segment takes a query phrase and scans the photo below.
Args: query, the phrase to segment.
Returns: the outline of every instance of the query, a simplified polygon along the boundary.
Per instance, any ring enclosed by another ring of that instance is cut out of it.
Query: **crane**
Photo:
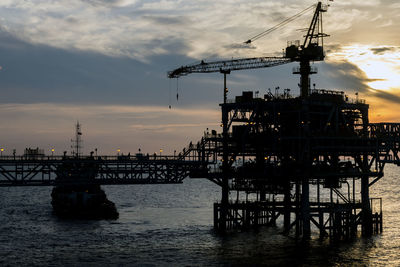
[[[200,64],[195,64],[181,67],[169,72],[168,75],[169,78],[177,78],[193,73],[206,73],[219,72],[224,74],[224,103],[226,103],[227,99],[226,75],[235,70],[254,69],[259,68],[263,68],[281,65],[292,62],[292,60],[288,58],[282,57],[260,57],[256,58],[246,58],[230,60],[223,61],[205,62],[202,60]]]
[[[178,78],[193,73],[204,73],[219,72],[224,74],[224,103],[226,103],[227,98],[226,75],[232,71],[250,69],[264,68],[276,66],[293,62],[300,62],[300,67],[294,71],[294,74],[300,74],[300,97],[306,97],[309,95],[310,83],[309,76],[317,72],[310,67],[310,61],[323,61],[325,57],[323,47],[323,38],[329,36],[323,32],[322,19],[322,13],[327,11],[327,6],[323,6],[320,0],[317,4],[312,6],[315,10],[311,23],[304,38],[304,42],[301,46],[299,42],[290,43],[286,48],[284,57],[268,57],[246,58],[227,60],[208,62],[202,61],[199,63],[180,67],[174,70],[168,72],[168,78]],[[278,24],[270,29],[275,29],[279,26],[284,25],[303,14],[311,8],[310,7]],[[268,30],[246,41],[247,44],[251,43],[272,30]]]

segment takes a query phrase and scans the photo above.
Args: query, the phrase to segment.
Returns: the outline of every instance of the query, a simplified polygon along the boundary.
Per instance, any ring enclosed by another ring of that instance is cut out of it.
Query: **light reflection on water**
[[[110,200],[115,201],[121,217],[116,221],[59,220],[51,214],[50,196],[51,188],[0,188],[0,265],[105,265],[250,265],[248,264],[319,266],[399,266],[400,238],[400,189],[397,177],[400,168],[388,165],[384,178],[372,187],[371,197],[383,197],[384,233],[370,238],[359,238],[353,241],[332,244],[327,240],[322,241],[315,239],[308,242],[303,242],[281,234],[281,227],[264,228],[258,231],[231,234],[224,237],[215,235],[212,229],[212,203],[220,197],[219,188],[210,182],[203,180],[187,180],[181,185],[146,185],[112,186],[104,187]]]

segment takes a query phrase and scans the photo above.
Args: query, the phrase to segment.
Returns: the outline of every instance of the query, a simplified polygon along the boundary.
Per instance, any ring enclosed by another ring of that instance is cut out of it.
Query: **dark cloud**
[[[42,45],[35,45],[24,42],[3,31],[0,31],[0,54],[2,70],[0,72],[0,88],[2,88],[2,95],[0,103],[36,103],[40,102],[73,103],[144,104],[163,104],[167,102],[168,94],[168,83],[166,79],[166,73],[173,63],[188,61],[183,57],[175,54],[168,57],[152,58],[153,62],[148,64],[143,63],[130,58],[112,57],[97,53],[82,51],[69,51]],[[184,50],[185,45],[180,43],[170,43],[165,46],[172,46],[180,50]],[[161,46],[160,41],[149,45],[151,47]]]
[[[2,97],[0,103],[68,103],[81,104],[85,103],[102,104],[145,105],[168,105],[170,101],[181,106],[196,105],[216,106],[221,100],[220,88],[222,83],[221,74],[200,74],[180,79],[177,87],[175,79],[170,81],[165,77],[167,72],[180,66],[189,64],[198,60],[183,56],[190,47],[182,41],[156,39],[147,44],[148,49],[155,49],[161,47],[167,51],[174,51],[169,54],[149,56],[149,63],[144,63],[128,58],[106,56],[102,54],[84,51],[69,51],[42,45],[35,45],[24,42],[5,32],[0,30],[0,57],[1,61],[0,80],[0,88],[2,88]],[[366,95],[370,95],[394,102],[399,102],[399,96],[384,91],[372,90],[367,84],[372,81],[357,66],[346,61],[336,62],[319,63],[320,74],[312,76],[313,81],[321,88],[358,91]],[[285,66],[260,70],[252,70],[232,73],[228,79],[230,97],[240,94],[242,90],[264,90],[278,86],[293,89],[292,92],[296,93],[298,80],[298,76],[289,74],[293,64]],[[179,96],[179,103],[175,97],[178,90]],[[339,45],[330,48],[338,49]]]
[[[367,84],[370,80],[361,69],[360,69],[355,65],[345,60],[337,62],[328,61],[319,65],[319,75],[316,75],[318,81],[326,86],[330,86],[338,89],[345,90],[349,90],[367,92],[369,88]]]
[[[79,24],[81,20],[75,17],[71,16],[70,16],[66,18],[66,21],[71,24],[75,25]]]
[[[317,78],[320,83],[325,85],[328,84],[332,86],[337,89],[347,91],[359,92],[366,96],[371,96],[375,97],[396,103],[400,103],[400,96],[387,91],[377,90],[372,88],[367,84],[370,82],[383,80],[381,79],[372,79],[368,78],[364,72],[354,64],[347,61],[342,61],[340,62],[328,62],[320,65],[322,76]]]
[[[378,48],[372,48],[370,49],[374,54],[379,55],[384,54],[386,52],[392,52],[396,50],[396,48],[394,47],[380,47]]]
[[[179,25],[183,26],[191,21],[186,17],[182,16],[173,16],[175,17],[167,16],[154,16],[147,15],[141,17],[156,24],[163,25]]]
[[[232,44],[224,46],[224,48],[229,49],[255,49],[257,48],[253,45],[246,44],[242,43],[238,43],[236,44]]]
[[[84,0],[82,1],[90,4],[94,6],[102,6],[111,7],[120,5],[122,1],[120,0]]]
[[[324,47],[325,53],[329,55],[329,54],[338,52],[342,50],[342,45],[340,44],[336,44],[332,43],[330,44],[325,44]]]
[[[390,101],[397,104],[400,103],[400,96],[398,95],[396,95],[387,91],[377,90],[373,89],[369,89],[374,93],[373,96],[389,101]]]
[[[2,67],[0,71],[0,87],[2,91],[0,103],[58,103],[77,104],[140,105],[157,105],[168,106],[171,101],[172,105],[187,106],[193,105],[208,106],[216,106],[220,101],[220,91],[215,89],[220,87],[221,75],[194,75],[190,78],[181,79],[176,89],[176,80],[167,80],[167,72],[182,65],[188,64],[197,60],[182,55],[189,49],[186,44],[178,40],[153,40],[147,44],[148,49],[162,48],[172,53],[149,56],[147,64],[127,57],[113,57],[93,52],[74,50],[65,50],[42,45],[33,45],[20,40],[9,33],[0,30],[0,63]],[[179,91],[179,103],[176,102],[176,91]]]

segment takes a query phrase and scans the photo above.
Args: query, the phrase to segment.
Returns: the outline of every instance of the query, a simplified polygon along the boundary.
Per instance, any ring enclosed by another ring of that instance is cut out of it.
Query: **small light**
[[[265,156],[264,159],[267,160],[268,160],[268,156]]]
[[[2,153],[4,150],[4,148],[2,148],[0,149]]]
[[[120,152],[122,150],[118,149],[117,148],[117,152]]]
[[[160,153],[164,152],[163,151],[163,149],[160,149]]]
[[[56,150],[53,148],[52,147],[51,152],[54,152]]]

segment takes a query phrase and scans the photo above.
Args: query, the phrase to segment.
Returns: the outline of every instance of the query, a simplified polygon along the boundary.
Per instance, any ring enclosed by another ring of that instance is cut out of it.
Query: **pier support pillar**
[[[318,219],[320,235],[320,238],[323,238],[325,236],[324,221],[324,213],[320,211],[318,214]]]
[[[300,211],[301,206],[300,199],[301,195],[300,190],[300,183],[298,180],[295,185],[296,194],[295,213],[296,220],[295,227],[296,227],[295,230],[296,237],[298,237],[301,233],[301,209]]]
[[[223,173],[222,178],[222,187],[221,210],[221,214],[219,226],[219,231],[224,232],[227,230],[228,209],[229,201],[229,166],[228,159],[229,161],[228,140],[228,112],[224,105],[222,106],[222,112],[223,134],[223,156],[222,169]],[[226,80],[225,78],[224,87],[224,91],[226,88]],[[224,103],[226,103],[226,98],[224,93]]]
[[[266,201],[266,194],[265,190],[260,190],[260,201]]]
[[[284,230],[285,232],[289,232],[290,228],[291,207],[290,190],[290,186],[285,190],[284,199]]]
[[[301,205],[301,215],[303,226],[303,238],[307,239],[308,238],[309,238],[311,234],[310,219],[310,213],[309,192],[309,183],[308,179],[303,179],[302,184]]]
[[[362,209],[361,213],[362,223],[362,234],[367,237],[372,235],[373,230],[372,221],[372,214],[370,205],[369,192],[369,176],[365,175],[361,177],[361,193]]]

